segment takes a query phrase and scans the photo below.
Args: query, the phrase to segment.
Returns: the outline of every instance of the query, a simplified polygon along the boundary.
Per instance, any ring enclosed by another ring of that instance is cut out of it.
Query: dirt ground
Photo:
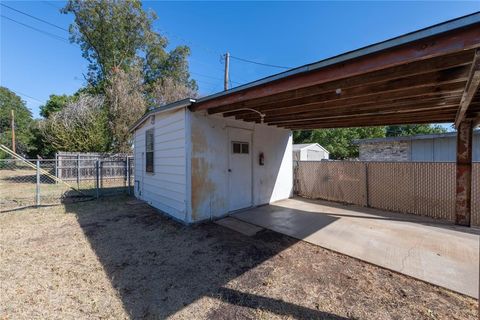
[[[365,319],[477,319],[477,301],[448,291],[270,231],[263,231],[251,238],[212,223],[187,227],[165,217],[146,205],[136,203],[125,196],[94,201],[0,213],[0,319],[123,319],[127,318],[142,319]]]

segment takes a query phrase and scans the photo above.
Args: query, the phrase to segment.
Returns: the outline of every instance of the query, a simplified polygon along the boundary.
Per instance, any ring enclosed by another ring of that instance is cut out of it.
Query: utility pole
[[[11,113],[11,124],[12,142],[12,151],[15,152],[16,152],[15,137],[15,123],[14,116],[15,118],[14,111],[12,108]]]
[[[225,91],[228,90],[229,72],[229,59],[230,55],[228,51],[224,56],[225,58],[225,65],[224,82],[224,89]]]

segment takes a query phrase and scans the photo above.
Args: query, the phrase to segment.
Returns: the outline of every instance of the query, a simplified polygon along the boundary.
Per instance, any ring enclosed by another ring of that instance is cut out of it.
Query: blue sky
[[[155,11],[160,16],[154,27],[166,35],[172,47],[183,43],[191,46],[190,68],[193,78],[197,80],[203,96],[223,89],[223,68],[220,57],[227,50],[233,56],[265,63],[289,67],[294,67],[309,63],[467,14],[480,10],[480,1],[462,2],[253,2],[155,2],[144,1],[144,7]],[[0,23],[0,84],[16,92],[26,101],[34,116],[38,118],[38,109],[48,98],[50,94],[72,94],[84,84],[83,75],[88,68],[77,45],[69,44],[67,32],[40,22],[4,7],[0,7],[2,17]],[[65,28],[72,22],[72,16],[60,14],[59,9],[64,5],[63,1],[0,1],[7,5]],[[282,69],[261,66],[232,59],[230,75],[234,86],[282,71]],[[57,35],[60,39],[49,36],[13,22],[4,16],[30,26]]]

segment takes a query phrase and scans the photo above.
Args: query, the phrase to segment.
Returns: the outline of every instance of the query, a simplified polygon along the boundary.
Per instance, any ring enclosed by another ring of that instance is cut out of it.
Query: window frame
[[[250,144],[249,142],[241,141],[232,141],[231,144],[231,150],[232,154],[244,154],[246,155],[250,154]],[[238,151],[240,152],[236,152],[235,147],[238,143]],[[245,148],[246,146],[246,150]],[[245,151],[247,152],[244,152]]]
[[[145,131],[145,172],[148,173],[153,174],[155,170],[154,169],[154,159],[155,143],[154,132],[154,128],[150,128]],[[151,141],[150,145],[151,149],[150,151],[149,144],[149,134],[151,138]],[[151,164],[148,164],[150,160]]]

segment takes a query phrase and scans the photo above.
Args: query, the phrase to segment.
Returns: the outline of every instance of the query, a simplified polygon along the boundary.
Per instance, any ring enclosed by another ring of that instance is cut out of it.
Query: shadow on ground
[[[78,204],[65,204],[67,212],[75,214],[79,223],[114,287],[118,292],[126,310],[132,318],[164,318],[175,314],[199,299],[210,297],[222,302],[210,310],[209,318],[233,318],[237,316],[231,312],[253,313],[261,310],[282,316],[293,317],[299,319],[347,319],[340,316],[277,299],[255,294],[256,290],[272,270],[266,267],[262,267],[262,263],[296,243],[294,239],[269,231],[263,231],[251,238],[211,223],[192,226],[185,226],[159,214],[151,208],[130,198],[121,197],[116,201],[104,201],[100,200]],[[252,276],[242,282],[241,288],[234,283],[236,278],[252,269],[256,269]],[[235,308],[218,307],[227,303]],[[337,219],[332,216],[331,223]]]

